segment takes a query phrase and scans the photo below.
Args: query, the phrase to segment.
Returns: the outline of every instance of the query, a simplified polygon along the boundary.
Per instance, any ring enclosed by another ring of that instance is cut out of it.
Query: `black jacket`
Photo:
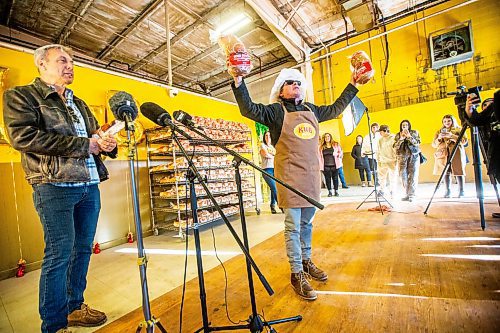
[[[7,90],[4,94],[4,120],[7,132],[13,147],[21,152],[21,162],[29,184],[68,182],[83,182],[90,181],[90,176],[85,159],[89,157],[89,142],[88,138],[78,137],[70,114],[65,104],[56,91],[38,78],[36,78],[33,83]],[[74,95],[74,101],[83,116],[89,137],[99,128],[97,121],[86,104]],[[108,172],[99,155],[94,155],[95,161],[101,182],[108,179]],[[116,158],[117,148],[106,156]]]
[[[473,125],[478,126],[483,126],[482,131],[484,132],[483,128],[488,130],[488,135],[484,138],[488,140],[487,146],[488,174],[493,175],[500,183],[500,119],[496,117],[500,115],[499,109],[500,99],[500,91],[497,91],[494,96],[494,103],[480,113],[474,111],[468,121]]]
[[[244,80],[237,89],[232,82],[232,88],[241,113],[243,116],[268,126],[270,131],[272,144],[276,145],[280,136],[284,118],[284,111],[280,103],[274,103],[268,105],[253,103],[247,89]],[[358,89],[349,83],[340,96],[332,105],[322,106],[317,106],[307,102],[296,105],[294,99],[287,100],[283,100],[284,105],[289,112],[302,111],[306,110],[304,103],[312,110],[319,122],[327,121],[338,117],[345,109],[358,92]]]
[[[355,169],[365,169],[369,171],[370,171],[369,161],[367,156],[362,156],[361,149],[362,151],[362,146],[358,144],[354,145],[351,152],[351,156],[355,159]]]

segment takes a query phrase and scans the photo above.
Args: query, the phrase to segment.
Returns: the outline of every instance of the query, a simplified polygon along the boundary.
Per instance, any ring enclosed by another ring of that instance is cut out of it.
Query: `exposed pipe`
[[[442,10],[411,22],[409,22],[393,29],[384,32],[352,44],[343,47],[326,54],[318,57],[308,61],[316,62],[321,60],[327,57],[350,48],[361,44],[366,42],[389,34],[420,22],[447,12],[479,1],[480,0],[469,0],[465,2]],[[300,63],[293,67],[294,68],[299,67],[304,63]],[[319,50],[312,53],[314,54],[320,51]]]
[[[74,65],[91,69],[100,72],[120,77],[161,87],[169,89],[173,87],[178,88],[181,92],[197,96],[202,97],[232,105],[237,105],[236,103],[199,93],[199,90],[190,89],[186,87],[178,85],[168,85],[159,80],[136,73],[130,72],[116,68],[112,70],[106,69],[104,64],[98,63],[75,56],[74,59],[75,60]],[[0,42],[0,48],[5,48],[18,51],[25,53],[31,54],[35,53],[33,49],[1,41]]]
[[[168,0],[164,0],[165,11],[166,33],[166,47],[167,55],[168,77],[168,83],[171,87],[172,85],[172,68],[171,55],[170,34],[170,30],[169,9],[169,2]]]
[[[289,0],[288,2],[291,7],[292,7],[293,11],[291,15],[289,17],[285,23],[283,27],[284,30],[288,24],[293,17],[297,12],[298,9],[302,4],[304,0],[301,0],[299,4],[294,8],[291,4]]]
[[[333,103],[333,96],[332,87],[331,76],[332,78],[331,66],[330,61],[331,63],[331,57],[327,57],[326,61],[327,69],[327,77],[328,89],[329,99],[330,103]],[[313,36],[319,40],[322,46],[325,51],[325,53],[329,53],[327,48],[321,39],[313,29],[309,26],[301,15],[295,11],[300,19],[303,21],[305,26],[312,32]],[[296,11],[300,5],[302,2],[302,0],[296,8]],[[290,0],[287,0],[288,4],[291,6]],[[283,30],[286,26],[286,23],[284,28],[283,26]],[[287,22],[288,23],[289,19]]]

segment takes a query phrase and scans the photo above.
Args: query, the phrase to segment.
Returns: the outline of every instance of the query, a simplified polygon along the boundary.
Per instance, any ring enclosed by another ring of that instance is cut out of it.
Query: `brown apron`
[[[319,124],[314,114],[308,106],[304,105],[308,110],[304,111],[288,112],[283,104],[284,114],[284,120],[279,139],[276,145],[275,166],[275,176],[299,191],[312,198],[318,201],[320,200],[320,193],[321,179],[318,153],[319,151],[318,146]],[[312,207],[314,206],[296,194],[277,183],[278,201],[279,208],[293,208]]]

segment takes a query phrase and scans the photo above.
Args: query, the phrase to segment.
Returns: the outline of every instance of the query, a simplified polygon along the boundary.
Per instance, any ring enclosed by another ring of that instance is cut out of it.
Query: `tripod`
[[[191,207],[193,215],[193,228],[197,257],[199,284],[203,323],[203,327],[196,331],[205,333],[213,331],[232,330],[247,329],[253,333],[263,332],[264,327],[268,327],[272,332],[276,332],[271,325],[292,321],[299,321],[303,319],[300,315],[292,317],[279,319],[270,321],[262,321],[261,317],[258,315],[253,282],[252,267],[270,295],[274,293],[263,276],[251,257],[249,251],[249,246],[243,202],[243,195],[241,183],[241,175],[239,169],[239,165],[243,162],[264,173],[288,189],[301,196],[322,210],[324,206],[278,179],[268,174],[262,169],[240,155],[232,151],[223,145],[213,140],[204,133],[195,127],[186,125],[193,132],[221,148],[234,157],[235,175],[238,191],[240,215],[244,241],[244,245],[242,243],[207,187],[195,166],[174,134],[173,137],[180,149],[182,154],[188,162],[189,168],[194,175],[191,175],[190,185]],[[252,313],[249,317],[247,324],[214,327],[210,325],[208,318],[204,282],[202,263],[201,250],[198,227],[196,195],[193,181],[195,176],[198,179],[215,207],[230,230],[241,249],[245,253]],[[185,136],[179,128],[171,123],[171,128],[176,131]]]
[[[151,315],[146,272],[147,264],[147,259],[144,250],[139,206],[135,176],[134,162],[136,150],[135,143],[132,143],[131,139],[135,130],[132,118],[127,113],[125,119],[126,125],[129,167],[131,178],[131,185],[134,214],[134,219],[136,232],[138,255],[138,263],[140,272],[142,299],[142,306],[144,317],[144,321],[139,324],[136,331],[138,333],[145,327],[147,333],[153,333],[156,324],[162,333],[167,333],[163,326],[161,324],[158,319]]]
[[[449,154],[447,162],[442,173],[441,174],[434,191],[424,213],[426,216],[428,210],[445,174],[447,173],[462,139],[467,129],[470,128],[471,132],[471,140],[473,156],[474,175],[475,177],[476,195],[478,199],[479,203],[481,227],[483,231],[486,227],[484,215],[484,198],[480,154],[482,153],[486,166],[488,163],[483,144],[482,144],[478,126],[471,126],[468,122],[464,122],[464,126],[459,134],[454,146]],[[490,174],[490,180],[494,187],[499,204],[500,204],[500,200],[495,180]]]
[[[372,159],[373,163],[370,166],[370,172],[372,175],[374,183],[374,188],[362,202],[357,206],[356,210],[359,209],[374,193],[375,200],[379,207],[381,214],[384,215],[382,207],[380,198],[387,202],[390,207],[393,208],[392,204],[391,204],[377,188],[378,184],[378,181],[376,169],[376,163],[375,156],[373,150],[373,143],[371,131],[371,126],[369,113],[367,108],[365,108],[365,112],[367,116],[367,120],[369,132],[369,139]]]

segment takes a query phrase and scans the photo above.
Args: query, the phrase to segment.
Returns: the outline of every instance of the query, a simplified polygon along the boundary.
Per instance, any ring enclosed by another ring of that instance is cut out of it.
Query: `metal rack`
[[[177,237],[184,239],[185,235],[192,227],[188,218],[191,213],[189,205],[189,194],[185,182],[185,173],[188,169],[183,157],[179,157],[180,151],[172,141],[171,132],[168,128],[156,127],[145,131],[147,151],[147,165],[149,176],[149,188],[152,226],[154,234],[158,235],[160,229],[175,231]],[[208,185],[213,189],[212,194],[216,197],[218,202],[227,216],[233,216],[239,214],[236,186],[234,178],[234,169],[228,153],[206,140],[197,139],[194,135],[192,140],[182,140],[189,155],[196,160],[198,170],[205,173]],[[255,206],[256,213],[260,215],[260,210],[257,206],[256,189],[256,175],[253,169],[245,167],[241,169],[244,186],[244,194],[245,208]],[[240,139],[236,140],[215,140],[218,142],[235,149],[239,154],[253,154],[251,132],[247,130],[231,130]],[[209,224],[220,220],[211,203],[205,203],[206,194],[202,190],[197,195],[199,202],[199,211],[206,216],[201,216],[199,226]],[[211,128],[211,132],[221,131],[228,133],[228,129],[217,129]],[[214,218],[205,218],[214,214]]]

